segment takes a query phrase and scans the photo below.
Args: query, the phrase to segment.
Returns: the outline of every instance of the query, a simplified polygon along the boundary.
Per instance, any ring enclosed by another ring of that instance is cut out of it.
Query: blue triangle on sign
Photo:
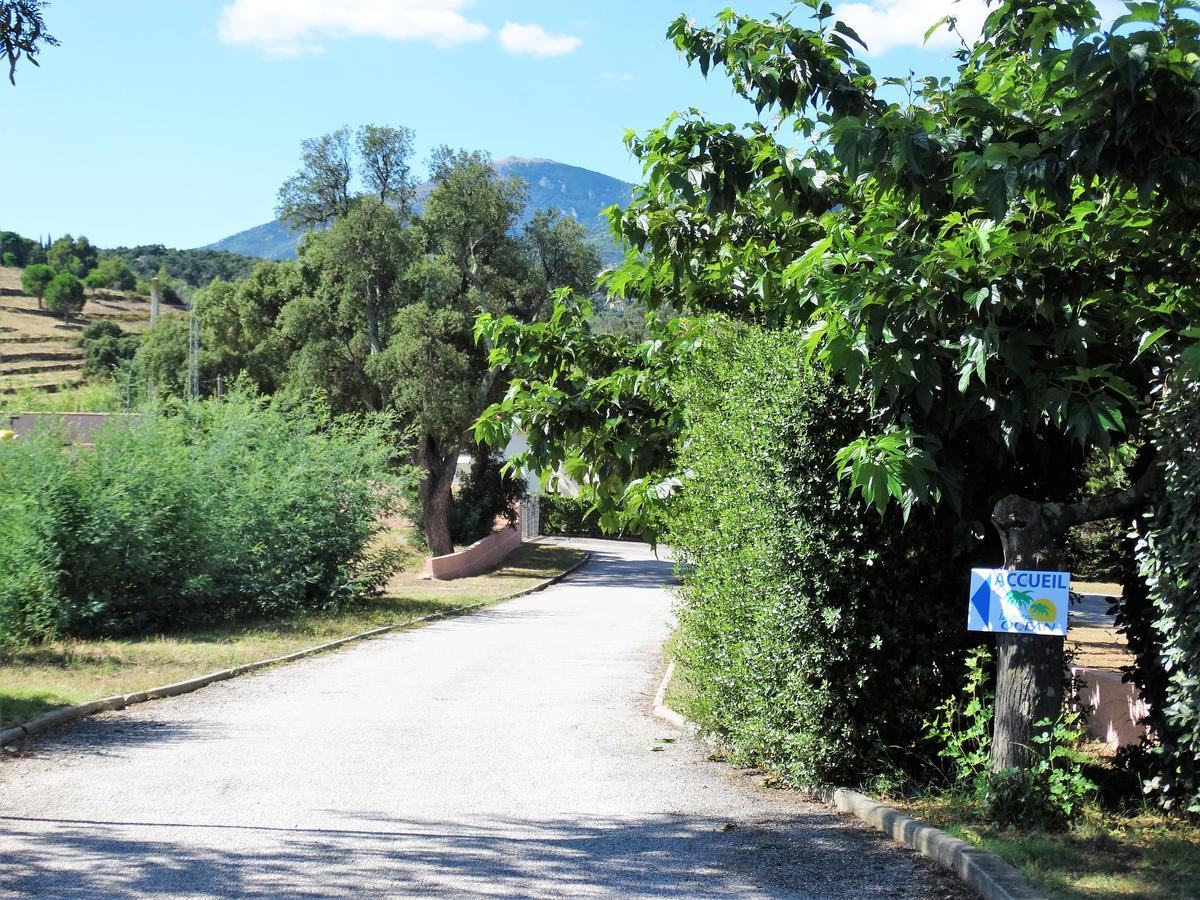
[[[975,610],[978,614],[981,621],[986,624],[989,620],[991,587],[988,578],[983,578],[980,585],[973,593],[970,601]]]

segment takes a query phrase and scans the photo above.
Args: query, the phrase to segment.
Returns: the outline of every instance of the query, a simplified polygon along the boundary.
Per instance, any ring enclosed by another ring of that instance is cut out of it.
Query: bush
[[[685,576],[678,652],[698,693],[693,711],[724,739],[737,759],[770,769],[792,784],[858,782],[919,764],[924,719],[958,682],[967,635],[964,625],[967,566],[953,554],[955,524],[916,510],[905,528],[897,513],[883,518],[848,498],[832,467],[836,451],[861,432],[867,409],[861,396],[804,371],[800,337],[745,328],[715,336],[680,382],[689,430],[679,449],[679,470],[688,473],[670,515],[667,542],[676,549]]]
[[[18,260],[16,254],[11,251],[5,251],[0,258],[0,264],[6,267],[14,267],[18,266]]]
[[[1024,773],[1013,768],[993,773],[990,762],[995,696],[989,684],[989,673],[995,670],[990,652],[980,647],[968,656],[965,685],[961,696],[946,701],[926,727],[927,737],[939,746],[939,755],[950,763],[952,790],[967,796],[990,820],[1001,826],[1019,825],[1048,830],[1067,829],[1083,811],[1085,802],[1095,795],[1097,788],[1082,771],[1089,759],[1077,749],[1086,732],[1080,714],[1063,711],[1057,720],[1037,722],[1033,739],[1033,762]]]
[[[1141,574],[1146,584],[1124,603],[1125,626],[1138,661],[1132,675],[1151,708],[1148,723],[1155,741],[1143,750],[1140,766],[1148,775],[1145,787],[1164,807],[1200,813],[1200,603],[1197,596],[1200,577],[1200,408],[1196,383],[1177,384],[1156,414],[1155,439],[1163,471],[1160,495],[1142,526],[1145,538],[1139,548]],[[1132,606],[1130,598],[1145,601]]]
[[[86,326],[76,344],[83,350],[84,360],[82,371],[85,377],[111,377],[116,369],[124,362],[130,361],[135,357],[140,341],[137,335],[124,332],[117,323],[106,320],[99,320]]]
[[[577,498],[559,494],[546,494],[540,497],[540,533],[549,536],[587,537],[611,539],[613,535],[604,532],[594,517],[589,517],[585,505]]]
[[[137,286],[137,278],[122,257],[104,257],[98,264],[84,279],[84,284],[90,288],[98,288],[122,291],[133,291]]]
[[[499,454],[492,452],[484,445],[476,445],[471,470],[462,480],[458,490],[453,496],[450,518],[450,529],[453,542],[458,545],[468,545],[492,533],[497,519],[502,519],[514,527],[518,522],[519,504],[527,493],[525,481],[520,475],[512,476],[502,471],[503,461]]]
[[[0,443],[0,510],[25,510],[21,517],[5,519],[0,588],[0,637],[11,643],[52,635],[104,636],[153,633],[225,621],[337,607],[376,590],[386,576],[388,559],[372,557],[368,550],[380,515],[391,508],[394,498],[384,471],[391,451],[384,425],[344,422],[325,427],[319,415],[288,417],[267,404],[237,394],[228,401],[174,406],[135,424],[112,425],[96,438],[94,451],[64,451],[51,434]]]

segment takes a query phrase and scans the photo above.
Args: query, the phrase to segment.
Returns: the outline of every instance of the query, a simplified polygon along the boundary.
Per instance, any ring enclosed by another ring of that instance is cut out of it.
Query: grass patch
[[[971,844],[996,853],[1023,871],[1036,887],[1055,900],[1126,900],[1133,897],[1149,900],[1183,900],[1200,894],[1200,823],[1170,816],[1150,807],[1133,807],[1120,811],[1107,810],[1096,804],[1088,805],[1078,825],[1070,832],[1052,833],[995,827],[980,818],[977,810],[962,798],[950,794],[889,802]]]
[[[527,544],[518,549],[501,568],[485,575],[446,582],[422,580],[418,568],[394,576],[383,595],[334,614],[303,615],[284,620],[225,626],[176,634],[133,639],[92,641],[60,640],[18,650],[0,657],[0,728],[19,722],[52,708],[163,685],[221,669],[283,655],[384,625],[401,625],[430,614],[479,603],[494,603],[508,598],[566,570],[582,558],[582,550],[544,544]]]

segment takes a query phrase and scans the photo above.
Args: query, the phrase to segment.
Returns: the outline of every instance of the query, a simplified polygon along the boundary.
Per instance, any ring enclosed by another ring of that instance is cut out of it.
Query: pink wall
[[[478,541],[462,551],[428,559],[426,565],[426,576],[443,581],[476,575],[495,567],[522,543],[520,529],[506,526],[504,529]]]
[[[1136,686],[1121,681],[1121,673],[1105,670],[1072,666],[1071,674],[1084,682],[1080,690],[1080,701],[1091,709],[1088,729],[1092,735],[1108,744],[1114,750],[1126,745],[1138,743],[1145,731],[1145,727],[1137,723],[1149,713],[1146,704],[1137,697]]]

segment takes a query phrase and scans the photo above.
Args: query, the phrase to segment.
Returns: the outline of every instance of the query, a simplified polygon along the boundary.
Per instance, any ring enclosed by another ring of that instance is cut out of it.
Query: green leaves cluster
[[[236,394],[227,401],[168,407],[106,428],[87,452],[73,452],[53,430],[0,444],[0,644],[28,642],[55,635],[145,634],[232,620],[332,608],[370,593],[390,574],[386,559],[373,557],[370,545],[380,518],[395,502],[396,481],[386,470],[390,455],[385,423],[330,419],[316,410],[290,414],[255,399]]]
[[[857,55],[855,35],[819,0],[810,0],[788,15],[762,20],[726,13],[708,28],[680,18],[668,33],[705,75],[723,69],[737,92],[777,117],[776,127],[711,123],[694,110],[628,142],[647,176],[628,209],[611,213],[614,228],[633,250],[625,268],[607,281],[613,292],[676,305],[688,314],[722,313],[765,324],[797,323],[804,328],[808,361],[867,388],[876,414],[860,443],[844,448],[847,478],[870,502],[972,501],[972,478],[1029,468],[1041,446],[1071,444],[1074,459],[1123,439],[1143,440],[1142,423],[1161,373],[1178,354],[1196,355],[1195,340],[1200,148],[1189,118],[1165,112],[1200,108],[1200,34],[1189,1],[1134,5],[1115,30],[1101,31],[1092,4],[1075,0],[1036,5],[1016,0],[995,4],[980,41],[959,51],[955,77],[879,79]],[[1033,479],[1013,475],[1013,491],[1036,487]]]
[[[1087,732],[1081,713],[1064,711],[1056,720],[1036,722],[1032,748],[1034,761],[1025,771],[1010,769],[993,772],[989,761],[995,700],[990,686],[991,652],[985,648],[976,648],[967,655],[965,680],[960,696],[945,701],[925,727],[926,737],[938,746],[938,755],[951,765],[951,789],[965,793],[996,825],[1059,830],[1070,827],[1098,788],[1083,772],[1090,759],[1078,749]]]
[[[719,734],[738,759],[769,770],[793,785],[864,783],[875,776],[917,771],[923,759],[922,721],[956,683],[967,636],[955,623],[961,618],[961,580],[956,575],[960,545],[953,515],[916,509],[905,529],[895,508],[882,517],[864,514],[839,481],[830,459],[837,448],[860,429],[869,409],[863,393],[832,384],[826,376],[803,368],[796,336],[747,326],[714,329],[674,378],[674,402],[685,410],[687,426],[677,445],[678,492],[669,504],[665,540],[674,550],[684,575],[678,651],[696,691],[704,725]]]

